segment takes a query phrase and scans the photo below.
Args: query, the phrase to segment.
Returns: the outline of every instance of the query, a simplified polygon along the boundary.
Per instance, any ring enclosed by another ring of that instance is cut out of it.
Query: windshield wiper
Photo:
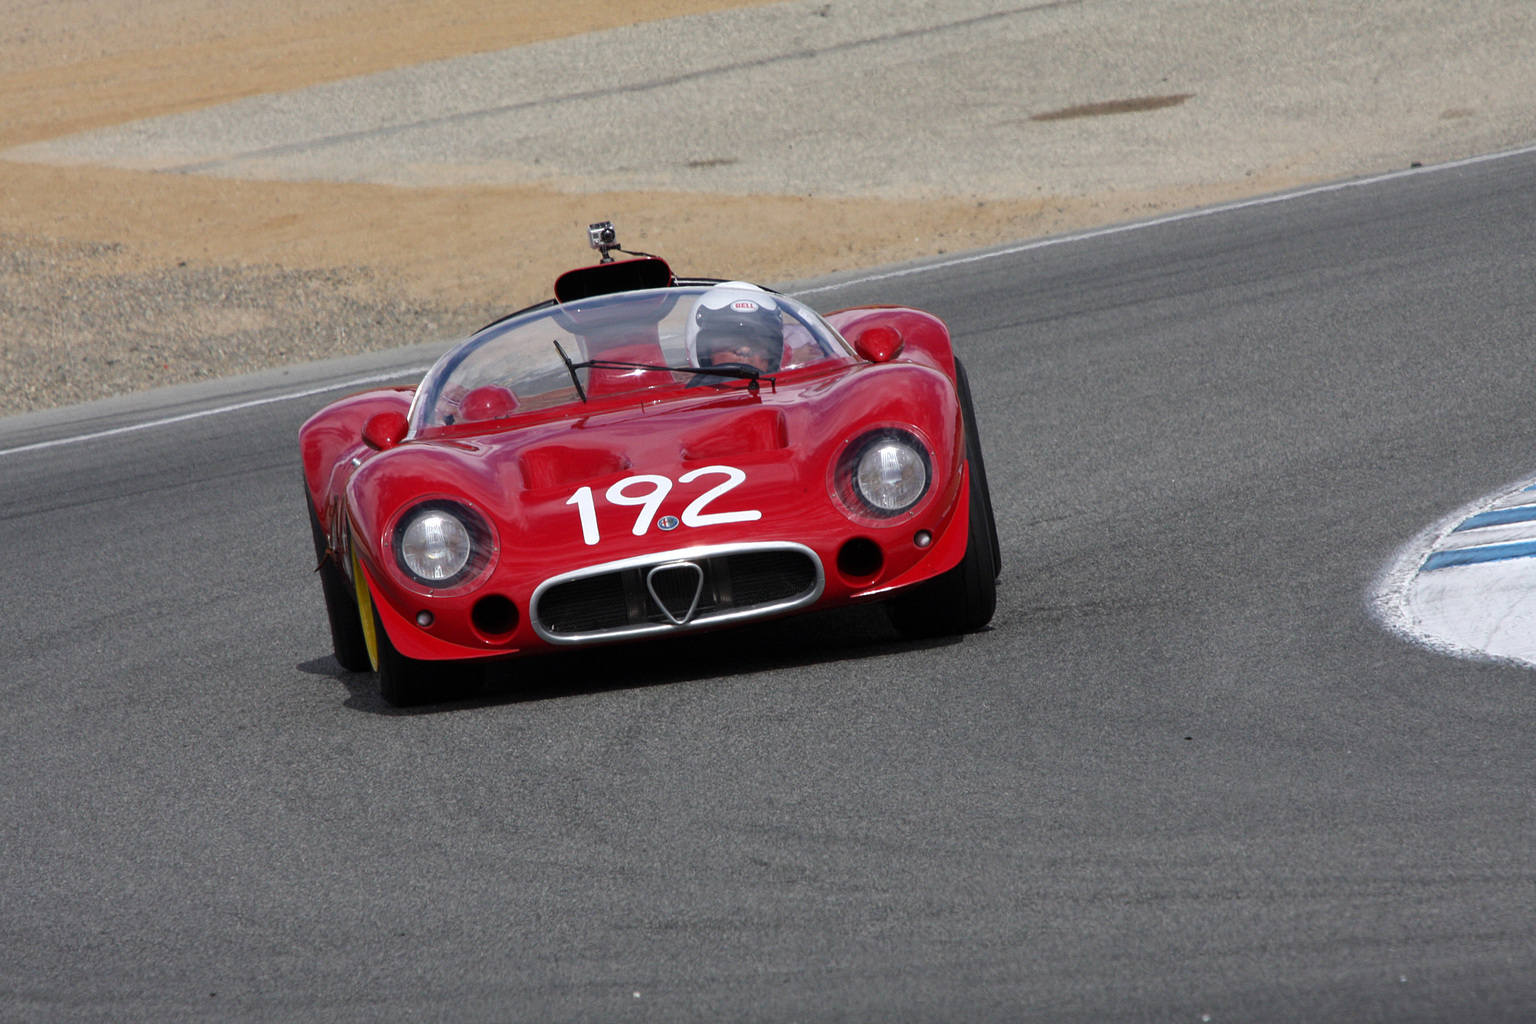
[[[583,364],[579,366],[571,361],[558,341],[554,340],[553,344],[568,371],[569,375],[578,394],[584,404],[588,401],[587,397],[576,372],[578,368],[584,367],[589,364]]]
[[[576,370],[593,368],[604,369],[635,369],[701,375],[710,375],[748,381],[748,390],[754,393],[758,391],[760,381],[767,381],[776,393],[776,377],[764,374],[755,368],[740,364],[725,366],[672,366],[600,359],[574,363],[567,358],[563,350],[556,341],[556,346],[574,382]],[[578,393],[587,401],[578,382]]]

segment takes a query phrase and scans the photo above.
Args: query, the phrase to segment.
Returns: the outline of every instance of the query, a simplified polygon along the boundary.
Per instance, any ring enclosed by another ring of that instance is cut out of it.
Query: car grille
[[[810,604],[820,595],[824,581],[819,560],[811,550],[797,544],[757,544],[732,547],[704,548],[628,560],[557,577],[541,586],[534,595],[532,611],[535,629],[553,643],[575,643],[646,634],[726,622],[782,612]]]
[[[575,580],[552,588],[542,596],[539,606],[540,617],[551,631],[565,633],[612,629],[628,625],[631,621],[623,574],[612,573]]]

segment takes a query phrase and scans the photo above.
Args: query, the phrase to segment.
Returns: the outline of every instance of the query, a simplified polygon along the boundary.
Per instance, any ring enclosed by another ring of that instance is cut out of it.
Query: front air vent
[[[489,594],[476,601],[471,612],[471,621],[476,630],[489,637],[499,637],[510,633],[517,627],[519,618],[516,606],[509,598],[499,594]]]

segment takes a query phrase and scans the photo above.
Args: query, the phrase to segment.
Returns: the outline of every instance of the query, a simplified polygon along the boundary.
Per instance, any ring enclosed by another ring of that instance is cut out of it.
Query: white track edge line
[[[1020,244],[996,250],[880,273],[855,277],[830,285],[819,286],[788,293],[798,297],[964,265],[1045,248],[1157,227],[1250,208],[1290,201],[1311,196],[1381,183],[1401,178],[1443,172],[1473,165],[1536,153],[1536,144],[1518,149],[1466,158],[1446,163],[1389,172],[1365,178],[1310,187],[1286,193],[1236,201],[1132,223],[1115,225]]]
[[[404,368],[394,372],[377,374],[298,391],[198,411],[90,433],[49,440],[0,450],[0,457],[105,438],[129,433],[306,397],[333,391],[424,374],[431,366]]]

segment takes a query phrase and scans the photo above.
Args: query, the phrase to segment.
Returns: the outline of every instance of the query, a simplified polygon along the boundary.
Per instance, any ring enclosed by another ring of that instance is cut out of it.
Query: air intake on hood
[[[789,443],[787,423],[781,410],[773,409],[757,409],[723,418],[713,423],[707,429],[693,431],[682,438],[682,458],[686,461],[709,461],[752,452],[771,451],[786,448]]]

